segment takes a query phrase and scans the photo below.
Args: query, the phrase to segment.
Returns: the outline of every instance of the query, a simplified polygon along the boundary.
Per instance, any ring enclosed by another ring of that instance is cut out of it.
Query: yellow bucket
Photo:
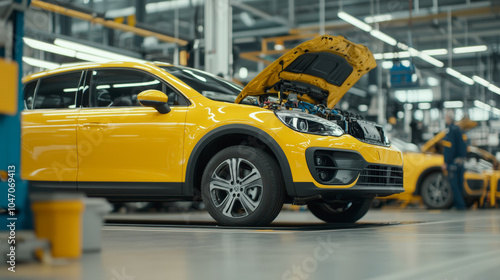
[[[32,207],[34,214],[34,224],[35,232],[38,238],[44,238],[49,240],[51,244],[51,255],[55,258],[79,258],[82,253],[82,218],[84,207],[83,201],[79,200],[73,200],[59,201],[54,201],[33,202]]]

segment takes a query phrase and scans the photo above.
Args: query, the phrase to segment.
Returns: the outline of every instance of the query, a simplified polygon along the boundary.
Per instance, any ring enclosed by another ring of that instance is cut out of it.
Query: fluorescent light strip
[[[434,58],[429,55],[422,52],[420,52],[418,56],[425,61],[435,66],[440,68],[444,66],[444,63],[441,61]]]
[[[398,43],[395,39],[388,35],[384,33],[379,30],[371,30],[369,34],[376,38],[387,43],[388,44],[394,46]]]
[[[491,106],[481,101],[477,100],[474,101],[474,106],[475,106],[489,112],[490,110],[491,112]]]
[[[469,85],[473,85],[474,84],[474,80],[466,76],[455,70],[451,68],[446,68],[446,73],[452,76]]]
[[[445,101],[443,104],[444,108],[463,108],[463,101]]]
[[[34,49],[36,49],[61,55],[71,57],[75,57],[76,53],[76,51],[61,47],[48,43],[33,39],[25,37],[24,36],[23,40],[25,44]]]
[[[142,60],[138,59],[127,56],[121,55],[111,52],[102,50],[92,47],[77,43],[64,40],[59,38],[54,41],[55,45],[56,45],[77,51],[83,53],[104,58],[108,61],[113,60],[129,61],[140,62],[145,62]]]
[[[479,52],[483,52],[488,50],[488,47],[485,45],[480,45],[476,46],[460,47],[458,47],[453,49],[453,53],[459,54],[462,53],[468,53]]]
[[[446,73],[447,73],[452,76],[459,79],[462,75],[462,74],[455,70],[451,68],[446,68]]]
[[[492,84],[491,83],[488,87],[489,90],[495,93],[500,95],[500,88]]]
[[[474,84],[474,80],[464,75],[463,75],[458,79],[461,81],[467,84],[472,85]]]
[[[77,58],[83,60],[94,62],[107,62],[111,60],[100,56],[91,55],[86,53],[77,52],[76,57]]]
[[[342,11],[337,13],[338,17],[347,22],[360,29],[364,31],[369,32],[372,30],[372,27],[366,23],[346,13]]]
[[[448,54],[448,50],[446,49],[431,49],[427,50],[423,50],[420,52],[431,56],[438,55],[446,55]]]
[[[418,103],[418,108],[422,110],[426,110],[431,108],[431,103]]]
[[[381,14],[379,15],[373,16],[369,16],[364,19],[365,22],[370,23],[381,22],[388,21],[392,20],[392,15],[390,14]]]
[[[488,87],[490,84],[491,83],[486,80],[476,75],[474,75],[473,78],[473,80],[479,84],[485,86],[483,87]]]
[[[23,62],[29,65],[42,68],[49,69],[49,70],[54,69],[60,67],[60,64],[48,62],[46,61],[28,57],[22,57]]]

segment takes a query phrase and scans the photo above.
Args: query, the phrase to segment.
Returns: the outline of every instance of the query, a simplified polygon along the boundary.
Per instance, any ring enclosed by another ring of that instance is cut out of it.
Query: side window
[[[23,89],[24,101],[24,109],[27,110],[32,110],[33,107],[34,95],[37,83],[37,80],[36,80],[25,84],[25,85]]]
[[[118,107],[141,106],[137,99],[137,95],[143,91],[153,89],[165,92],[169,98],[169,105],[185,105],[186,101],[175,92],[168,87],[158,79],[153,76],[143,72],[133,70],[121,69],[105,69],[101,70],[94,70],[92,73],[89,107]]]
[[[40,83],[34,99],[33,109],[41,109],[64,108],[76,108],[76,98],[79,84],[82,72],[74,72],[72,73],[62,74],[46,78],[42,78],[39,82]]]

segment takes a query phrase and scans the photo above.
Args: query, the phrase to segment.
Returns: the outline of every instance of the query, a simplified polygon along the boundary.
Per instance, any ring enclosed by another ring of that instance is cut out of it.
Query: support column
[[[12,14],[10,18],[13,24],[13,31],[12,38],[7,38],[13,40],[12,49],[12,58],[18,64],[17,77],[18,90],[17,93],[17,114],[13,116],[4,115],[0,114],[0,146],[0,170],[2,170],[2,181],[0,181],[0,203],[1,207],[8,210],[7,213],[1,215],[0,218],[1,225],[0,230],[9,230],[5,227],[11,223],[15,223],[16,230],[23,229],[32,229],[32,219],[28,193],[28,186],[27,182],[21,179],[20,152],[21,154],[21,112],[23,108],[22,84],[21,79],[23,75],[22,68],[24,25],[24,12],[19,4]],[[6,175],[4,171],[14,170],[13,182],[4,181]],[[13,215],[8,215],[10,206],[14,206],[15,210]],[[8,193],[15,195],[15,200],[8,201]],[[14,193],[8,190],[14,186]],[[22,1],[14,1],[18,4]],[[14,203],[9,206],[10,202]]]
[[[232,66],[233,62],[232,53],[232,9],[230,4],[230,0],[206,0],[205,5],[205,24],[204,28],[205,48],[205,71],[228,78],[232,77]]]
[[[135,21],[139,23],[143,23],[145,22],[146,12],[145,10],[146,2],[145,0],[136,0],[135,11]],[[138,49],[140,49],[144,40],[144,37],[135,35],[134,38],[134,46]]]

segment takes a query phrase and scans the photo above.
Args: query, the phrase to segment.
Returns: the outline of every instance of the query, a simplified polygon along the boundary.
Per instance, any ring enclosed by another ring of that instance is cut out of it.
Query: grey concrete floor
[[[124,218],[144,222],[148,224],[109,224],[102,227],[103,243],[101,253],[85,253],[80,261],[56,265],[29,264],[19,265],[16,273],[8,273],[5,266],[0,273],[0,279],[96,279],[119,280],[160,279],[379,279],[434,279],[438,280],[487,279],[500,279],[500,209],[462,212],[452,211],[392,210],[372,210],[354,227],[344,225],[326,226],[307,212],[282,212],[274,224],[267,228],[251,229],[217,228],[206,213],[112,215],[107,218],[117,221]]]

